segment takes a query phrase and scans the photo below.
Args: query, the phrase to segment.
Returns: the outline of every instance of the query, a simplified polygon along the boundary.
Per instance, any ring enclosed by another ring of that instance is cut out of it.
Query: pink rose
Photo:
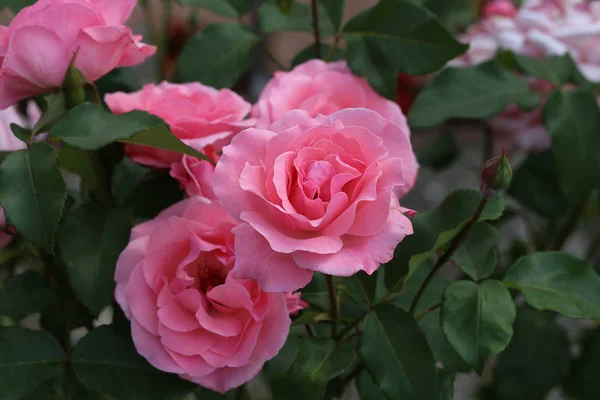
[[[514,4],[511,0],[491,0],[486,3],[482,8],[482,14],[484,18],[487,18],[496,16],[513,17],[517,15],[517,10]]]
[[[147,85],[140,91],[128,94],[120,92],[106,95],[105,100],[111,111],[118,114],[136,110],[143,110],[160,117],[169,125],[174,135],[190,146],[210,156],[220,150],[222,146],[228,143],[233,135],[244,129],[254,125],[254,120],[243,120],[252,107],[238,95],[229,89],[218,90],[198,83],[176,84],[163,82],[157,85],[151,84]],[[126,152],[135,162],[157,168],[169,168],[172,163],[181,161],[181,154],[139,145],[125,145]]]
[[[11,233],[6,220],[4,212],[2,207],[0,207],[0,251],[4,248],[11,242],[13,238],[13,234]]]
[[[501,12],[501,8],[510,8],[505,0],[497,0],[489,3],[490,10],[484,13],[484,18],[470,27],[461,40],[470,43],[469,52],[448,64],[452,66],[466,66],[475,65],[493,58],[500,49],[507,49],[516,53],[538,58],[569,53],[587,79],[600,83],[600,3],[577,0],[527,0],[515,13]],[[543,124],[542,113],[543,105],[547,99],[546,94],[554,88],[551,83],[537,79],[530,79],[532,90],[542,94],[542,104],[533,111],[522,111],[515,105],[511,105],[499,115],[490,119],[489,124],[495,135],[496,145],[511,150],[541,151],[550,147],[551,139]]]
[[[301,299],[301,292],[286,292],[284,294],[287,308],[289,315],[294,316],[298,314],[302,310],[309,306],[307,302]]]
[[[115,278],[117,284],[115,298],[131,322],[133,340],[139,353],[158,369],[178,374],[183,378],[222,393],[245,383],[257,375],[266,361],[275,356],[286,340],[291,325],[283,293],[264,293],[257,282],[234,278],[230,272],[235,260],[232,229],[237,224],[218,203],[201,197],[192,197],[170,207],[154,219],[134,227],[129,244],[118,259]]]
[[[65,74],[74,54],[76,54],[75,65],[84,75],[88,81],[95,81],[116,67],[132,66],[140,63],[156,51],[155,46],[148,46],[140,42],[141,37],[133,35],[132,30],[124,25],[136,3],[135,0],[41,0],[19,12],[8,27],[0,26],[0,109],[6,108],[21,99],[50,92],[55,88],[61,87]]]
[[[313,119],[304,111],[291,111],[266,130],[248,129],[234,137],[231,144],[225,147],[214,174],[214,192],[230,213],[245,222],[234,229],[236,246],[236,260],[234,276],[258,280],[263,289],[269,291],[293,291],[308,284],[314,271],[347,277],[361,270],[371,273],[392,258],[395,246],[407,235],[412,234],[412,224],[401,212],[394,190],[405,193],[413,186],[418,167],[409,139],[409,128],[405,125],[400,126],[372,111],[364,109],[348,109]]]
[[[196,158],[185,154],[180,161],[172,164],[170,174],[173,178],[177,179],[188,196],[202,196],[212,200],[216,200],[212,187],[213,183],[214,165],[207,161]]]
[[[587,79],[600,83],[600,3],[580,0],[527,0],[514,14],[498,12],[484,13],[484,18],[471,26],[461,40],[470,44],[469,51],[457,59],[452,61],[450,65],[460,66],[477,64],[492,59],[500,49],[506,49],[517,53],[534,57],[544,57],[569,53]],[[503,0],[491,4],[503,3]]]
[[[11,124],[16,124],[27,129],[31,129],[40,116],[41,112],[33,100],[27,103],[27,117],[19,113],[16,106],[13,106],[0,111],[0,151],[15,151],[24,149],[28,146],[14,135],[10,127]],[[36,139],[41,140],[46,137],[42,135],[36,136]]]
[[[312,118],[320,114],[329,115],[340,110],[350,108],[366,108],[374,111],[399,126],[406,125],[405,118],[398,105],[378,95],[370,86],[366,80],[353,74],[347,66],[345,61],[329,63],[314,59],[300,65],[288,72],[276,72],[274,76],[268,83],[262,92],[258,101],[252,108],[252,117],[257,118],[257,128],[266,128],[289,111],[298,109],[306,111]]]

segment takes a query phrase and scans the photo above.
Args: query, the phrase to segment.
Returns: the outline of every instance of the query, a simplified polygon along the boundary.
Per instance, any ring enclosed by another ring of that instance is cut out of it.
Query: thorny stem
[[[439,258],[429,273],[420,287],[411,304],[409,313],[414,316],[419,301],[423,295],[427,287],[435,275],[450,259],[461,244],[466,238],[468,233],[472,227],[478,220],[488,200],[487,196],[482,195],[482,197],[478,206],[471,218],[460,232],[455,236],[446,252]]]
[[[316,52],[317,58],[322,59],[321,50],[321,43],[320,30],[318,16],[318,4],[317,0],[311,0],[311,4],[313,24],[315,40]]]
[[[326,275],[327,286],[328,288],[330,306],[331,322],[332,322],[331,335],[332,339],[336,337],[337,331],[338,310],[337,299],[334,282],[333,281],[333,277],[330,275]]]
[[[173,0],[164,0],[163,12],[162,16],[161,37],[160,37],[158,50],[159,72],[161,80],[165,78],[164,63],[168,53],[169,37],[169,27],[171,19],[172,14]]]

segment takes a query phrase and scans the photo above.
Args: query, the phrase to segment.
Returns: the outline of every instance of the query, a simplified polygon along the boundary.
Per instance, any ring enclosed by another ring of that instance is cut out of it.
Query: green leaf
[[[459,355],[449,342],[442,331],[440,321],[440,311],[438,309],[429,312],[418,321],[420,327],[423,331],[437,361],[441,362],[445,369],[452,371],[469,372],[471,369]],[[430,261],[425,267],[421,267],[410,279],[405,282],[401,292],[390,301],[390,304],[399,307],[408,312],[411,304],[418,290],[421,286],[426,276],[433,266]],[[426,288],[416,310],[417,315],[432,307],[441,305],[443,292],[449,283],[445,280],[437,277],[434,277]]]
[[[183,199],[183,193],[178,182],[170,176],[168,170],[155,170],[148,173],[139,181],[130,181],[129,184],[133,186],[129,189],[118,189],[117,193],[123,192],[121,203],[124,207],[131,208],[134,212],[135,218],[152,218],[171,205]],[[115,181],[115,185],[127,185],[126,181],[123,182]],[[117,169],[114,176],[118,176]]]
[[[418,154],[418,161],[421,166],[431,167],[435,170],[440,170],[445,168],[453,162],[460,155],[460,151],[453,134],[447,131],[443,131],[434,138],[427,148],[422,151]]]
[[[560,56],[551,56],[544,58],[536,58],[524,55],[514,54],[514,59],[520,70],[530,76],[540,78],[557,86],[561,86],[567,83],[586,84],[587,80],[581,74],[568,53]]]
[[[586,400],[594,400],[597,396],[598,391],[597,378],[600,374],[600,330],[598,328],[586,335],[582,343],[582,349],[580,355],[573,364],[567,384],[567,388],[570,394],[573,394],[577,399]]]
[[[18,139],[26,144],[28,144],[30,140],[32,133],[31,131],[11,122],[10,127],[10,128],[12,132]]]
[[[53,289],[49,286],[49,282],[42,274],[32,271],[27,271],[6,280],[4,284],[0,289],[0,315],[7,316],[16,320],[20,320],[29,315],[35,313],[40,313],[51,307],[59,304],[59,301]]]
[[[236,18],[251,11],[253,4],[253,0],[176,0],[180,5],[187,6],[192,6],[206,9],[211,11],[216,14],[227,17]]]
[[[313,24],[312,13],[310,4],[302,4],[294,1],[288,14],[283,14],[273,0],[266,0],[259,8],[258,15],[260,28],[263,33],[267,34],[280,31],[302,31],[313,32]],[[319,5],[319,24],[321,36],[328,36],[335,33],[335,29],[327,12],[320,3]]]
[[[292,66],[294,67],[307,61],[317,58],[316,46],[313,43],[298,53],[295,57],[292,62]],[[344,50],[338,47],[337,46],[331,57],[327,61],[338,61],[344,59]],[[322,43],[321,46],[321,55],[324,59],[328,55],[330,51],[332,46],[328,44]]]
[[[570,359],[569,342],[565,330],[554,322],[551,316],[526,307],[518,310],[518,314],[514,327],[514,334],[513,339],[507,349],[499,355],[494,370],[494,379],[496,383],[497,399],[524,400],[543,399],[548,391],[553,387],[559,384],[568,371]]]
[[[356,355],[353,349],[337,345],[332,341],[320,341],[300,338],[295,336],[289,336],[284,346],[278,355],[267,363],[267,370],[271,384],[272,393],[275,400],[314,399],[321,399],[325,394],[329,382],[346,371],[355,360]],[[290,387],[295,389],[290,391]]]
[[[192,391],[196,385],[178,378],[175,374],[163,373],[149,365],[143,357],[138,354],[129,336],[121,335],[110,326],[102,326],[95,329],[82,339],[73,350],[72,365],[78,378],[87,389],[113,397],[117,400],[160,400],[181,398]]]
[[[178,152],[200,158],[207,158],[192,148],[186,145],[173,135],[163,120],[156,116],[138,110],[118,115],[105,112],[100,105],[89,103],[83,103],[69,111],[51,130],[51,135],[60,138],[66,143],[74,147],[85,150],[96,150],[115,141],[137,144]]]
[[[454,382],[456,377],[455,373],[444,370],[438,370],[438,380],[440,389],[439,391],[437,400],[452,400],[454,397]]]
[[[210,25],[192,37],[183,50],[177,62],[176,75],[180,82],[192,82],[196,81],[218,88],[229,88],[234,86],[244,72],[250,68],[253,60],[255,47],[261,39],[238,23],[220,23]]]
[[[106,306],[111,302],[114,292],[114,274],[117,258],[128,243],[132,219],[129,213],[125,210],[115,209],[108,211],[95,204],[91,203],[80,207],[70,214],[66,216],[60,227],[59,236],[59,244],[62,255],[66,263],[69,281],[80,299],[94,314],[98,314]]]
[[[98,175],[94,161],[96,155],[92,155],[88,152],[76,148],[66,144],[62,144],[58,156],[58,163],[60,167],[68,170],[73,173],[77,174],[81,179],[81,191],[84,193],[90,193],[92,198],[97,199],[109,203],[110,201],[110,193],[106,187],[107,183],[103,181]]]
[[[362,271],[352,276],[336,280],[337,291],[339,299],[340,313],[342,317],[346,317],[353,320],[360,317],[365,313],[369,311],[370,307],[374,302],[377,283],[377,274],[368,275]]]
[[[59,373],[65,360],[65,355],[59,343],[48,332],[36,331],[18,327],[0,327],[0,376],[0,391],[3,400],[17,400],[33,391],[42,383]]]
[[[368,371],[362,371],[359,375],[356,381],[357,386],[360,397],[361,400],[380,400],[385,398],[385,397],[380,388],[374,381],[370,375]]]
[[[395,71],[400,71],[415,75],[433,72],[444,66],[447,62],[466,51],[467,46],[459,42],[445,29],[437,18],[426,8],[407,0],[381,0],[373,7],[360,14],[347,23],[343,32],[345,37],[348,41],[348,62],[352,69],[365,62],[359,58],[375,55],[382,56]],[[373,50],[367,52],[359,52],[352,50],[358,45],[357,39],[363,41],[361,45]],[[372,62],[373,66],[380,63]]]
[[[424,262],[428,260],[441,248],[451,241],[465,225],[476,210],[481,199],[481,194],[478,190],[470,189],[461,189],[450,194],[437,209],[429,212],[421,212],[411,219],[415,233],[402,241],[396,248],[394,259],[387,265],[391,266],[386,268],[386,286],[391,289],[403,279],[408,279]],[[478,221],[486,221],[498,219],[502,215],[504,208],[504,199],[500,196],[496,196],[488,201]]]
[[[33,135],[49,130],[67,111],[64,93],[60,92],[51,94],[44,97],[44,100],[46,104],[46,108],[39,120],[36,123],[33,129]]]
[[[366,78],[374,89],[383,96],[390,99],[395,99],[397,92],[397,84],[398,70],[389,61],[385,52],[373,44],[373,39],[366,37],[356,35],[356,36],[346,36],[347,46],[347,51],[346,58],[352,70],[357,74]]]
[[[371,313],[366,316],[360,350],[364,361],[369,372],[380,387],[387,399],[419,400],[435,400],[438,392],[435,362],[424,335],[416,322],[409,314],[402,310],[388,305],[376,306]]]
[[[499,237],[498,231],[489,224],[479,223],[472,227],[465,241],[456,252],[453,258],[459,265],[463,271],[471,277],[474,281],[479,281],[488,277],[493,273],[497,262],[496,245],[498,241]]]
[[[558,183],[558,178],[551,152],[552,151],[548,150],[540,153],[531,154],[513,175],[513,179],[507,193],[515,198],[522,204],[542,215],[547,217],[556,218],[564,215],[568,208],[565,200]]]
[[[100,78],[95,84],[102,100],[106,94],[121,91],[121,92],[130,93],[141,89],[141,85],[137,76],[133,69],[129,67],[125,68],[117,68]]]
[[[552,138],[552,152],[556,165],[560,187],[564,196],[572,206],[577,205],[587,197],[592,189],[600,183],[600,159],[596,151],[600,146],[600,115],[595,95],[591,90],[583,89],[575,89],[562,93],[557,91],[553,93],[544,108],[544,123]]]
[[[434,78],[428,86],[418,95],[414,104],[409,113],[408,118],[410,126],[414,128],[420,128],[433,127],[453,118],[484,119],[498,114],[509,104],[515,103],[524,108],[530,108],[536,105],[539,99],[537,94],[531,93],[527,81],[517,76],[510,71],[502,67],[494,60],[474,67],[447,68]]]
[[[0,202],[10,223],[26,238],[49,251],[53,250],[54,237],[58,223],[61,217],[66,196],[66,186],[56,165],[56,155],[52,147],[43,143],[35,143],[27,150],[22,150],[9,154],[0,166]]]
[[[132,161],[129,158],[125,157],[120,163],[116,165],[113,171],[112,182],[113,182],[115,198],[118,204],[123,205],[127,199],[146,178],[150,170],[149,168],[140,165]]]
[[[540,310],[552,310],[571,318],[585,318],[600,319],[600,278],[596,272],[579,259],[565,252],[547,252],[528,255],[520,258],[509,269],[503,282],[510,288],[515,288],[520,290],[529,304]]]
[[[449,30],[455,31],[463,29],[469,26],[475,19],[477,12],[472,2],[468,0],[426,0],[422,3],[437,16]]]
[[[458,281],[448,286],[444,293],[441,311],[441,323],[442,329],[447,338],[461,357],[480,374],[487,359],[503,350],[510,342],[513,332],[513,325],[516,315],[515,307],[509,292],[500,281],[488,280],[478,284],[468,281]]]
[[[319,3],[322,8],[325,9],[330,19],[333,26],[336,31],[340,28],[342,20],[344,7],[345,5],[345,0],[319,0]]]
[[[13,10],[13,12],[17,13],[22,9],[29,6],[33,5],[36,1],[37,0],[4,0],[0,8],[7,7]]]

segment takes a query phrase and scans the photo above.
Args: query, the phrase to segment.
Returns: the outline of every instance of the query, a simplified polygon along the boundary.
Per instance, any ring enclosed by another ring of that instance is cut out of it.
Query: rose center
[[[201,257],[196,262],[196,275],[198,283],[198,289],[203,292],[207,292],[211,289],[224,283],[227,275],[227,268],[220,261],[213,257]]]
[[[315,199],[329,196],[329,185],[335,172],[334,168],[328,161],[314,161],[308,168],[305,175],[303,183],[304,192],[308,198]]]

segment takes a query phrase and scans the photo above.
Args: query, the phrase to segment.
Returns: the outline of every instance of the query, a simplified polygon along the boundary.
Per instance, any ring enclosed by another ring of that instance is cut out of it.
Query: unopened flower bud
[[[512,178],[512,169],[509,161],[506,156],[506,153],[503,148],[502,154],[487,161],[484,165],[481,172],[481,188],[483,195],[492,196],[498,191],[506,189],[509,185]]]

